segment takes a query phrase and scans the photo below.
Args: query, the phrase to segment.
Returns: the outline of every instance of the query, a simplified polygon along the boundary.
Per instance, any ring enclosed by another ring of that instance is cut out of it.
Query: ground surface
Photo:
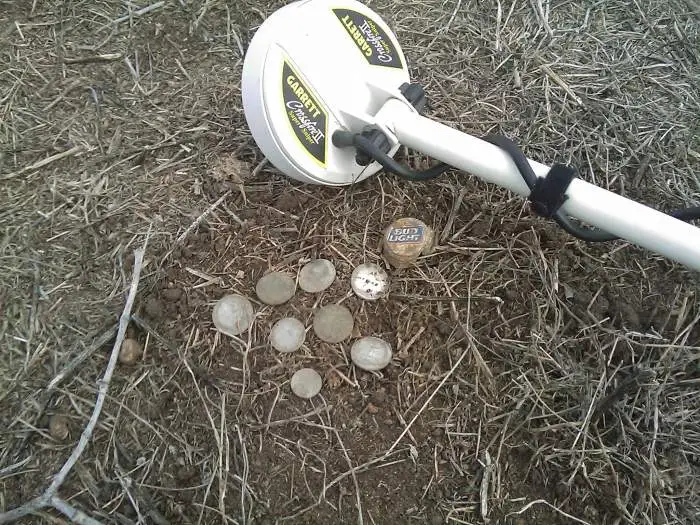
[[[59,494],[70,503],[105,523],[402,523],[633,524],[698,523],[700,510],[700,300],[697,274],[621,242],[590,247],[530,214],[519,198],[453,171],[434,183],[412,184],[384,175],[343,190],[297,185],[263,163],[244,123],[239,90],[243,51],[258,24],[282,2],[170,2],[137,16],[127,2],[88,1],[0,2],[0,512],[40,495],[73,448],[92,410],[131,277],[134,251],[151,232],[130,333],[146,350],[135,366],[118,365],[96,432]],[[437,1],[399,2],[370,2],[396,29],[413,70],[430,95],[429,115],[474,134],[505,132],[537,160],[579,165],[582,177],[665,210],[700,203],[699,5],[692,1],[520,2]],[[347,344],[326,345],[309,333],[304,351],[281,357],[265,344],[271,323],[291,312],[309,324],[315,307],[341,300],[355,313],[357,333],[379,335],[391,341],[396,357],[386,371],[371,376],[350,367]],[[300,292],[285,307],[260,307],[253,329],[240,340],[218,336],[211,325],[211,304],[227,292],[254,295],[255,280],[272,268],[296,272],[308,259],[323,256],[337,263],[338,281],[317,298]],[[378,244],[382,228],[400,216],[415,216],[436,227],[441,246],[415,269],[394,271],[391,298],[367,304],[347,295],[352,266],[367,261],[381,262]],[[314,366],[326,379],[322,395],[308,402],[291,396],[288,377],[301,366]],[[66,416],[70,435],[62,440],[48,433],[49,417]],[[63,519],[48,509],[23,520],[27,523],[56,523]],[[188,227],[222,196],[222,202],[182,239]],[[59,154],[43,167],[34,163]]]

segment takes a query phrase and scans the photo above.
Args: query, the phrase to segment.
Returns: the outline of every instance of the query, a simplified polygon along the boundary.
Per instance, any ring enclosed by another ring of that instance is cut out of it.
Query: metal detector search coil
[[[389,97],[400,96],[399,87],[409,80],[406,60],[395,36],[376,13],[355,0],[346,0],[336,3],[323,0],[306,0],[284,6],[268,18],[253,37],[244,61],[242,84],[243,105],[248,125],[259,148],[274,165],[289,176],[303,182],[328,185],[345,185],[365,179],[380,170],[381,166],[376,162],[366,166],[357,164],[354,151],[332,147],[331,138],[335,131],[377,125],[375,115]],[[399,147],[397,142],[389,153],[394,154]]]

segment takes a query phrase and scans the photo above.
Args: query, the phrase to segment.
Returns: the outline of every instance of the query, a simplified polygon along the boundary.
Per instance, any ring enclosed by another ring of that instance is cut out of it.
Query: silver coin
[[[296,289],[296,283],[288,274],[281,272],[272,272],[262,277],[256,284],[256,294],[263,303],[270,305],[279,305],[288,301],[294,296]]]
[[[306,264],[301,270],[299,276],[299,286],[305,291],[311,293],[318,293],[328,288],[334,282],[336,275],[335,267],[331,261],[324,259],[317,259]]]
[[[244,332],[250,328],[254,318],[254,311],[251,302],[246,298],[240,295],[233,294],[224,296],[215,305],[212,314],[212,318],[216,327],[220,332],[230,336],[236,336]]]
[[[313,325],[314,331],[319,338],[324,341],[330,343],[339,343],[349,338],[352,334],[354,324],[354,320],[352,314],[346,307],[340,305],[332,304],[319,309],[314,316]]]
[[[354,364],[363,370],[372,371],[380,370],[386,367],[390,362],[392,358],[391,344],[377,337],[368,336],[358,340],[351,346],[351,358]]]
[[[373,301],[386,296],[389,290],[390,280],[386,271],[378,265],[371,263],[365,263],[356,267],[351,276],[351,286],[355,294],[362,299]]]
[[[310,368],[305,368],[297,371],[291,378],[290,385],[292,392],[300,398],[308,399],[313,397],[320,392],[322,385],[322,379],[319,373]]]
[[[281,319],[275,323],[270,332],[270,344],[278,351],[284,353],[288,353],[296,351],[303,345],[305,338],[305,328],[302,322],[294,318],[289,317]]]

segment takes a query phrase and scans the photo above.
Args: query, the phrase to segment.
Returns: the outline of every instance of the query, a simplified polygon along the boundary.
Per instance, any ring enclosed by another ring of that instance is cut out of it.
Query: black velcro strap
[[[572,180],[576,177],[576,171],[571,167],[560,164],[555,164],[550,170],[544,178],[538,178],[534,188],[531,192],[529,199],[532,202],[535,213],[544,217],[553,217],[568,198],[565,193]]]

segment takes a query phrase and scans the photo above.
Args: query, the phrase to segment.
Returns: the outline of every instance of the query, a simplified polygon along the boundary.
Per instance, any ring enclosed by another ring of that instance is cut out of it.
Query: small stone
[[[378,407],[371,403],[370,402],[367,406],[367,411],[371,414],[376,414],[378,413],[380,409]]]
[[[290,383],[291,389],[294,394],[300,398],[309,399],[315,396],[320,392],[322,385],[322,379],[319,373],[310,368],[305,368],[296,372],[292,377]]]
[[[310,262],[301,269],[299,276],[299,286],[305,291],[311,293],[318,293],[325,290],[332,285],[336,277],[336,269],[331,261],[324,259],[318,259]]]
[[[288,353],[296,351],[303,345],[305,338],[305,328],[302,322],[294,318],[289,317],[279,320],[272,328],[270,334],[270,344],[277,350],[284,353]]]
[[[163,306],[161,302],[154,297],[152,297],[147,300],[145,307],[145,311],[148,316],[154,319],[160,319],[163,314]]]
[[[65,416],[59,415],[53,415],[49,421],[49,432],[52,437],[57,440],[63,441],[67,439],[69,435],[69,431],[68,420]]]
[[[229,336],[236,336],[248,330],[252,324],[254,319],[254,311],[251,302],[246,298],[240,295],[231,294],[225,296],[218,301],[214,307],[212,314],[213,321],[217,329],[222,333]]]
[[[142,357],[142,348],[136,339],[125,339],[122,344],[118,358],[120,363],[128,365],[136,363]]]
[[[264,303],[270,305],[280,305],[285,303],[291,299],[294,295],[296,290],[296,283],[289,275],[282,272],[271,272],[262,277],[258,282],[256,286],[256,293],[259,299]]]
[[[354,325],[354,321],[351,312],[345,307],[340,305],[332,304],[322,308],[315,314],[313,324],[314,331],[319,338],[324,341],[330,343],[338,343],[343,341],[350,337],[352,333]]]
[[[162,294],[165,299],[172,302],[178,301],[182,295],[183,290],[180,288],[168,288],[163,291]]]
[[[197,474],[198,470],[196,466],[192,465],[184,465],[177,469],[175,476],[177,480],[182,482],[187,481],[193,478]]]

